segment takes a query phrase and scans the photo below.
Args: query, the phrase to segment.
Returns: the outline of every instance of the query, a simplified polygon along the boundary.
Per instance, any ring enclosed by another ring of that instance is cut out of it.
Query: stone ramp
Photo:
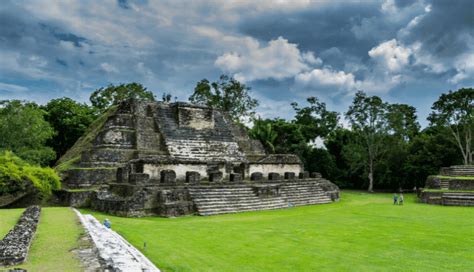
[[[114,231],[105,227],[96,219],[92,215],[88,214],[83,215],[78,210],[74,209],[82,224],[90,235],[98,250],[100,257],[106,265],[106,268],[111,271],[136,272],[158,272],[161,271],[139,251],[118,234]]]
[[[279,209],[294,206],[298,206],[320,204],[331,203],[332,199],[321,187],[317,181],[295,181],[277,184],[244,185],[246,184],[232,185],[208,186],[197,186],[189,187],[188,189],[197,209],[198,214],[203,215],[213,215],[229,213],[235,213],[251,211]],[[276,190],[280,193],[275,194]]]

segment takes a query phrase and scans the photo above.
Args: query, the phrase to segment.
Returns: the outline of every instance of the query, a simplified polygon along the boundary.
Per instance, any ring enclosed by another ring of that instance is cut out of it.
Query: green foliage
[[[263,145],[266,151],[270,153],[275,153],[275,144],[274,146],[275,141],[278,136],[278,135],[274,130],[271,122],[267,120],[258,119],[254,121],[254,125],[249,131],[249,135],[251,138],[259,140]]]
[[[206,78],[197,83],[193,94],[188,98],[191,103],[209,106],[227,112],[234,121],[241,122],[245,118],[254,116],[254,110],[258,105],[258,101],[250,97],[250,88],[233,78],[226,75],[221,75],[219,80],[211,83]]]
[[[53,137],[54,131],[50,124],[44,118],[46,112],[40,108],[34,103],[15,100],[0,101],[0,149],[10,150],[22,158],[33,164],[48,165],[49,162],[55,158],[55,153],[53,149],[45,146],[46,141]]]
[[[333,111],[328,111],[324,102],[319,101],[319,99],[315,97],[309,97],[306,101],[311,105],[301,108],[300,108],[296,102],[291,104],[293,108],[296,112],[295,119],[294,123],[301,125],[301,130],[304,136],[308,142],[315,139],[319,136],[320,137],[325,137],[332,131],[337,127],[339,119],[338,113]]]
[[[147,249],[143,253],[163,271],[401,271],[471,271],[474,266],[474,258],[472,251],[474,246],[473,227],[474,209],[467,207],[447,207],[417,203],[413,194],[405,194],[405,206],[392,205],[392,194],[370,194],[359,192],[347,192],[343,191],[339,202],[327,205],[317,205],[270,211],[263,211],[213,216],[199,216],[183,217],[172,219],[152,217],[142,218],[131,218],[117,217],[95,212],[92,213],[100,221],[109,218],[114,229],[138,249],[143,250],[143,243],[147,241]]]
[[[135,83],[122,84],[115,86],[111,84],[105,88],[101,88],[96,90],[91,94],[90,99],[92,106],[96,108],[101,113],[107,110],[110,106],[119,104],[122,101],[129,99],[134,99],[146,101],[155,101],[155,97],[153,93],[149,91],[144,87],[141,84],[133,82]]]
[[[455,92],[450,91],[446,94],[442,94],[432,107],[433,112],[430,115],[428,119],[432,126],[444,126],[450,129],[454,143],[458,146],[464,160],[464,164],[474,164],[474,139],[473,135],[474,125],[474,88],[462,88]]]
[[[57,155],[57,157],[61,157],[68,149],[72,147],[77,140],[81,137],[89,126],[96,118],[96,114],[92,107],[82,103],[79,103],[69,98],[62,98],[49,101],[46,105],[42,107],[47,113],[45,116],[46,121],[48,121],[55,131],[55,135],[46,143],[53,148]]]
[[[0,195],[5,193],[10,194],[16,193],[22,191],[29,190],[29,188],[35,188],[40,192],[42,197],[47,197],[51,194],[53,190],[59,190],[61,185],[59,177],[54,170],[48,167],[44,168],[37,166],[32,166],[13,154],[12,152],[7,151],[0,154]]]

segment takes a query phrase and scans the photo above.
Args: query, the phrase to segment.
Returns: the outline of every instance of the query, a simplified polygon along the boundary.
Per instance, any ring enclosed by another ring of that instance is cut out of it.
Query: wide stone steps
[[[441,180],[440,183],[440,188],[443,190],[448,190],[449,188],[449,181],[447,180]]]
[[[442,198],[442,203],[443,205],[452,206],[474,206],[474,192],[453,192],[449,193],[443,193]]]
[[[322,189],[316,180],[289,180],[288,182],[280,183],[267,183],[268,187],[272,188],[279,187],[280,196],[257,196],[258,187],[265,187],[265,183],[258,186],[247,185],[243,184],[206,186],[190,187],[188,189],[200,215],[211,215],[229,213],[286,208],[290,206],[298,206],[329,203],[333,201]]]

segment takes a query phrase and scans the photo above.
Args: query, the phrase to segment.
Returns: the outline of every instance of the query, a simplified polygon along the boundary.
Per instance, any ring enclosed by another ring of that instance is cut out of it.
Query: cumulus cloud
[[[368,52],[369,56],[374,59],[379,63],[391,71],[399,71],[407,65],[409,64],[410,56],[412,54],[412,50],[400,44],[396,39],[394,39],[384,42],[373,48]]]
[[[329,68],[324,68],[320,69],[314,69],[311,71],[302,73],[296,76],[295,79],[297,83],[303,86],[326,86],[335,87],[339,90],[354,90],[358,84],[355,79],[353,74],[342,71],[335,71]]]
[[[247,43],[249,46],[242,52],[231,52],[223,54],[216,59],[215,64],[218,67],[233,74],[237,80],[246,81],[250,81],[260,79],[275,79],[280,80],[285,78],[292,77],[305,70],[309,69],[308,64],[320,64],[322,61],[316,58],[312,52],[300,52],[297,45],[290,42],[282,37],[270,41],[267,45],[262,47],[257,41]]]
[[[467,54],[460,57],[455,63],[456,73],[453,77],[449,79],[449,83],[450,82],[454,84],[458,84],[464,80],[474,76],[474,54],[470,53],[472,54]]]

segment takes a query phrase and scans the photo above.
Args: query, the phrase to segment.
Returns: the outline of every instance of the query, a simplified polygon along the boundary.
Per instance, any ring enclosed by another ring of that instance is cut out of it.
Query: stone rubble
[[[75,211],[82,224],[90,235],[98,250],[100,257],[105,264],[106,268],[111,271],[142,272],[159,272],[160,270],[152,263],[139,251],[113,230],[107,228],[91,215],[89,214],[82,214],[76,210]]]
[[[33,239],[39,221],[41,209],[39,206],[30,206],[25,210],[15,226],[9,232],[0,242],[0,266],[11,266],[21,264],[26,260],[30,245]]]

